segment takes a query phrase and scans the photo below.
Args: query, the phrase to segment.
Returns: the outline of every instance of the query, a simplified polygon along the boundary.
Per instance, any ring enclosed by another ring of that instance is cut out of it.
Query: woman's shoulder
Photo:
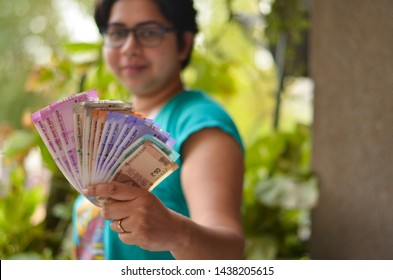
[[[185,90],[178,94],[173,100],[173,102],[184,106],[185,105],[192,107],[196,106],[205,105],[210,105],[219,106],[217,102],[205,92],[201,90],[197,90],[196,89],[192,90]]]
[[[205,92],[198,90],[188,90],[179,94],[172,100],[170,102],[164,112],[166,116],[165,126],[176,140],[179,147],[192,134],[206,128],[216,127],[230,134],[241,144],[241,140],[235,124],[230,116],[222,106]]]
[[[212,116],[215,114],[223,114],[229,116],[224,108],[215,100],[211,96],[205,92],[201,90],[186,90],[181,93],[177,95],[173,102],[172,107],[173,111],[179,115],[186,116],[202,116],[208,114]]]

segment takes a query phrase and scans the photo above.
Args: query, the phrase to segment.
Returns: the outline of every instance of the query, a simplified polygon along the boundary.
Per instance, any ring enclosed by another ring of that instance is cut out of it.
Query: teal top
[[[232,136],[239,144],[243,150],[242,141],[235,124],[223,108],[216,102],[206,94],[200,91],[192,90],[194,91],[184,91],[174,97],[163,107],[154,120],[156,124],[160,125],[161,129],[168,132],[177,141],[173,149],[180,154],[182,145],[190,135],[205,128],[217,127]],[[144,260],[151,259],[155,260],[166,259],[174,259],[171,253],[167,251],[161,252],[153,252],[142,249],[136,246],[127,245],[120,241],[118,234],[110,229],[109,225],[110,221],[103,221],[98,214],[93,214],[91,209],[88,214],[83,210],[92,207],[86,207],[86,204],[91,205],[82,195],[75,201],[73,217],[74,238],[78,258],[84,258],[127,259],[137,259]],[[189,217],[189,210],[183,192],[181,184],[180,175],[182,167],[182,159],[181,156],[177,161],[179,168],[169,176],[156,187],[152,191],[167,207],[183,215]],[[100,225],[104,228],[100,230],[90,230],[90,238],[84,238],[83,233],[89,232],[89,227],[85,221],[82,222],[84,228],[80,225],[82,221],[77,222],[78,219],[86,217],[91,220],[94,215],[97,220],[96,225]],[[103,252],[104,256],[100,257]]]

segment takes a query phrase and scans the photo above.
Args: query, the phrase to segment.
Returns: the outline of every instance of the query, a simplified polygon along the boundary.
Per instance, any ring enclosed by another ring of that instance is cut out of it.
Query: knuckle
[[[101,214],[102,218],[106,219],[106,220],[110,219],[110,212],[108,208],[109,207],[103,207],[101,210]]]
[[[149,208],[147,204],[145,202],[144,204],[139,206],[137,210],[138,216],[138,226],[143,227],[147,226],[145,224],[145,223],[149,218]]]
[[[116,231],[117,225],[115,220],[113,220],[110,224],[110,228],[114,231]]]

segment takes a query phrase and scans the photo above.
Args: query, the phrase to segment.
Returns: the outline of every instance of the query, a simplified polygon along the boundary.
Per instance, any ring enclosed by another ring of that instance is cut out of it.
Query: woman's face
[[[134,34],[128,36],[123,46],[115,48],[104,46],[104,57],[110,69],[134,95],[146,97],[156,95],[179,82],[179,78],[181,67],[181,62],[187,57],[187,51],[178,49],[177,41],[175,32],[169,32],[164,34],[162,41],[158,46],[152,47],[145,47],[140,45],[135,39]],[[119,0],[113,5],[108,22],[108,26],[116,26],[116,28],[134,28],[146,22],[155,22],[166,28],[174,28],[171,24],[161,13],[157,5],[151,0]]]

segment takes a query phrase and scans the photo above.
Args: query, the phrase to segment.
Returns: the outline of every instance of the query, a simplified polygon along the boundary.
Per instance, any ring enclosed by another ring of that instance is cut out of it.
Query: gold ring
[[[117,223],[117,226],[121,233],[125,233],[126,232],[122,226],[121,223],[122,219],[119,219]]]

